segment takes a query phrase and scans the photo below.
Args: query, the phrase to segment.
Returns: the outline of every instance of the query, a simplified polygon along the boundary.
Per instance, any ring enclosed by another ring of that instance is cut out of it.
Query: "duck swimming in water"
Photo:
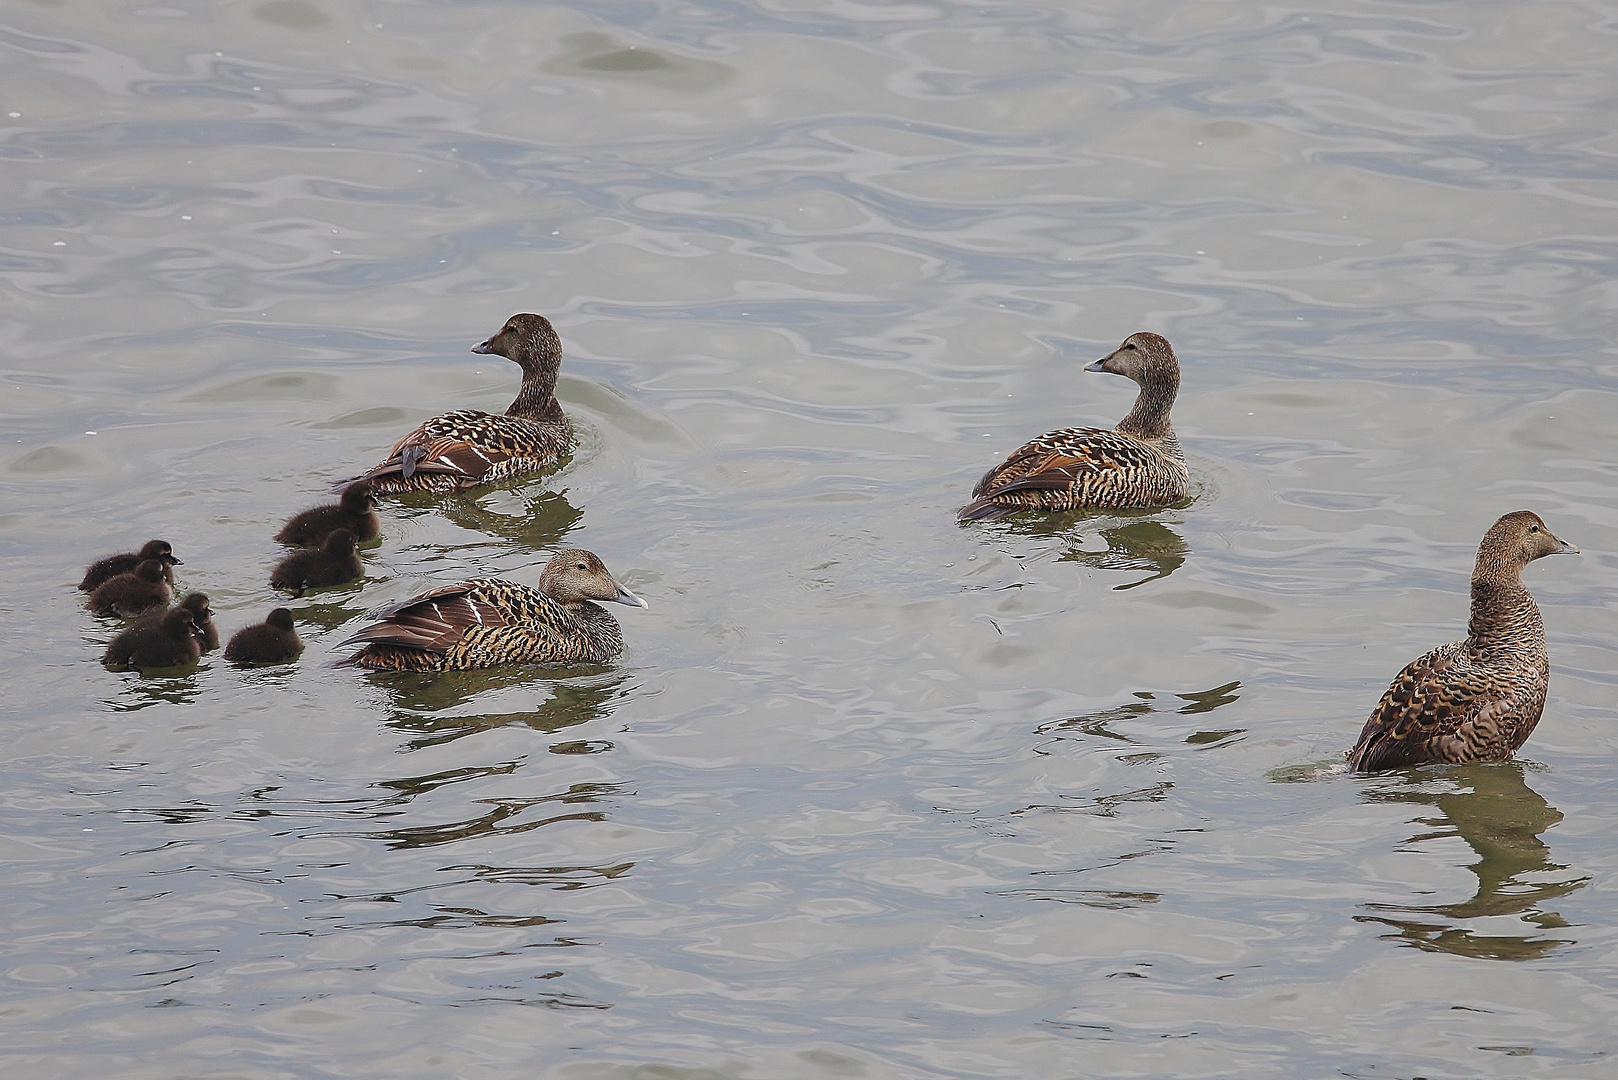
[[[523,374],[521,389],[510,407],[501,416],[476,410],[460,410],[433,417],[395,443],[386,460],[356,479],[370,483],[378,495],[415,491],[447,492],[553,469],[566,457],[573,445],[572,426],[554,395],[562,354],[561,342],[547,318],[534,313],[514,314],[497,334],[472,349],[473,353],[504,356],[518,364]]]
[[[291,611],[286,608],[276,608],[270,612],[264,623],[245,627],[232,635],[223,655],[225,660],[245,664],[269,664],[286,662],[296,658],[303,651],[303,644],[295,628]]]
[[[959,521],[994,520],[1025,510],[1061,511],[1083,508],[1108,509],[1167,506],[1187,497],[1190,474],[1169,418],[1179,385],[1179,365],[1169,341],[1151,332],[1135,332],[1118,349],[1084,369],[1128,376],[1141,387],[1133,408],[1114,429],[1068,428],[1049,432],[1025,444],[983,476],[973,490],[974,499],[958,511]]]
[[[110,643],[102,658],[103,664],[110,667],[159,668],[178,667],[196,663],[202,652],[192,611],[184,606],[173,608],[160,615],[149,616],[120,632]]]
[[[364,643],[364,648],[341,664],[370,668],[417,671],[465,670],[517,663],[568,664],[605,662],[622,652],[623,642],[617,619],[592,601],[616,602],[646,608],[648,604],[618,582],[593,552],[575,549],[558,552],[544,566],[537,590],[505,579],[479,578],[433,589],[377,612],[378,621],[341,644]]]
[[[213,651],[219,647],[219,637],[217,627],[212,618],[213,614],[209,599],[204,593],[190,593],[182,601],[180,606],[192,612],[197,640],[203,652]]]
[[[174,579],[172,566],[184,564],[174,556],[171,545],[166,541],[153,539],[144,544],[138,553],[124,553],[107,557],[92,564],[87,570],[78,587],[82,591],[91,592],[107,580],[117,575],[133,571],[141,562],[149,559],[158,561],[164,565],[167,580],[172,586]]]
[[[345,528],[352,532],[358,542],[365,543],[377,538],[381,531],[371,484],[359,481],[343,489],[339,503],[317,506],[301,512],[287,521],[275,538],[279,543],[302,547],[321,547],[334,529]]]
[[[1466,640],[1439,646],[1407,665],[1396,677],[1371,714],[1348,758],[1353,771],[1368,772],[1428,763],[1507,760],[1526,741],[1539,721],[1547,695],[1549,664],[1542,616],[1520,577],[1523,568],[1536,559],[1557,553],[1577,553],[1577,548],[1556,538],[1534,512],[1518,511],[1504,515],[1486,532],[1479,546],[1471,582],[1471,612]]]
[[[88,602],[89,609],[99,615],[138,616],[158,607],[166,606],[172,599],[174,591],[168,579],[168,567],[157,559],[148,559],[139,563],[134,570],[116,575],[104,581],[92,592]]]
[[[283,558],[273,570],[270,583],[272,588],[290,591],[300,597],[306,589],[339,585],[364,577],[364,565],[357,551],[354,533],[347,529],[339,528],[328,535],[322,547],[302,549]]]

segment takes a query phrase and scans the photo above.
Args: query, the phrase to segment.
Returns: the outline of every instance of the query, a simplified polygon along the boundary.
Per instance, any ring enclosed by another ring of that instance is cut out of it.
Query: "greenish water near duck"
[[[4,1049],[6,1076],[714,1077],[1608,1077],[1618,1005],[1614,611],[1618,609],[1618,360],[1614,359],[1611,11],[1594,4],[1267,5],[397,4],[301,0],[115,7],[26,1],[0,16],[0,250],[6,322],[0,539],[6,553]],[[1526,507],[1584,553],[1526,571],[1545,618],[1553,674],[1544,720],[1516,763],[1348,777],[1339,765],[1371,706],[1403,663],[1464,631],[1471,556],[1490,522]],[[506,407],[518,384],[513,364],[466,352],[519,310],[550,316],[566,349],[559,392],[581,446],[552,482],[386,502],[364,581],[286,601],[267,587],[280,524],[439,410]],[[474,573],[529,581],[559,545],[592,549],[651,609],[616,608],[629,651],[604,667],[375,676],[327,667],[368,610]],[[1079,369],[1138,329],[1166,335],[1184,368],[1175,418],[1195,494],[1178,508],[960,527],[952,515],[986,468],[1042,430],[1122,418],[1134,386]],[[223,636],[288,603],[307,650],[289,666],[111,674],[96,662],[116,626],[88,615],[73,585],[91,560],[156,536],[174,542],[181,590],[207,592]]]

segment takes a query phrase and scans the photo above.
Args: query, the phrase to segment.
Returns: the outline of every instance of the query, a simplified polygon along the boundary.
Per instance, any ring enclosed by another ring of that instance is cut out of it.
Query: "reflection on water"
[[[542,490],[538,482],[526,484],[516,481],[509,484],[477,489],[472,493],[461,493],[448,497],[416,496],[414,500],[432,513],[440,514],[456,525],[471,532],[500,537],[526,547],[540,549],[556,547],[579,523],[583,513],[567,500],[565,492]]]
[[[394,848],[419,848],[437,846],[496,835],[511,835],[562,822],[577,821],[600,822],[606,820],[606,808],[595,805],[623,792],[621,784],[576,783],[563,790],[534,796],[505,796],[480,798],[478,804],[489,808],[457,820],[374,831],[368,834]],[[414,798],[443,783],[463,781],[473,775],[488,775],[474,770],[456,770],[453,775],[402,779],[385,784],[400,789],[404,796]],[[554,813],[529,814],[536,807],[546,811],[571,806],[585,806],[589,809],[562,809]]]
[[[1432,771],[1412,775],[1409,786],[1365,792],[1368,800],[1435,806],[1441,816],[1414,819],[1427,828],[1405,842],[1412,847],[1459,834],[1479,857],[1468,867],[1479,879],[1475,896],[1459,903],[1424,906],[1365,904],[1365,909],[1379,914],[1356,916],[1359,921],[1382,923],[1398,931],[1387,936],[1418,948],[1478,958],[1517,960],[1541,958],[1570,940],[1535,933],[1568,927],[1566,920],[1543,905],[1582,887],[1588,878],[1563,876],[1551,882],[1533,877],[1567,870],[1567,866],[1554,862],[1540,835],[1564,817],[1526,783],[1520,762],[1476,764],[1443,771],[1445,791],[1434,792]],[[1479,933],[1466,924],[1473,920],[1520,915],[1521,933],[1502,933],[1499,922],[1487,924],[1492,933]]]
[[[419,673],[407,672],[376,672],[365,676],[386,688],[392,703],[385,716],[387,724],[411,737],[405,747],[415,750],[451,742],[466,736],[518,724],[543,733],[553,733],[609,715],[634,686],[625,686],[628,675],[600,669],[560,680],[548,680],[543,668],[520,667],[479,672]],[[516,711],[461,713],[449,713],[496,689],[541,681],[549,682],[551,696],[532,707]],[[578,749],[584,744],[568,743],[551,748],[558,753],[598,752]],[[610,743],[591,742],[593,748],[610,748]]]
[[[1083,741],[1102,739],[1121,745],[1144,746],[1154,741],[1144,733],[1129,734],[1115,730],[1116,725],[1161,711],[1156,692],[1136,691],[1133,696],[1136,700],[1101,711],[1046,722],[1035,729],[1037,734],[1049,736],[1048,740],[1034,747],[1034,754],[1053,753],[1054,744],[1079,739]],[[1239,700],[1240,682],[1233,681],[1207,690],[1171,694],[1183,703],[1174,710],[1175,714],[1188,716],[1202,714]],[[1244,728],[1198,730],[1183,736],[1180,741],[1199,749],[1226,744],[1245,734]],[[1163,752],[1149,751],[1131,756],[1131,760],[1148,760],[1162,756]]]
[[[1113,587],[1118,591],[1127,590],[1167,576],[1183,564],[1190,550],[1183,539],[1167,525],[1155,520],[1141,520],[1100,528],[1100,535],[1107,545],[1105,550],[1086,550],[1076,539],[1061,557],[1061,561],[1075,561],[1095,569],[1105,570],[1146,571],[1146,576]]]

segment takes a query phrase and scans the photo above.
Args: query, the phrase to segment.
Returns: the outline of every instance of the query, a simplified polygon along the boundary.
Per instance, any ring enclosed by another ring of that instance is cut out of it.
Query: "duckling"
[[[552,469],[570,452],[573,444],[572,426],[554,395],[562,354],[561,343],[548,319],[536,314],[523,313],[512,316],[498,333],[470,350],[475,353],[505,356],[517,363],[524,374],[519,394],[503,416],[475,410],[460,410],[433,417],[398,440],[384,462],[355,479],[370,482],[379,495],[415,491],[446,492]]]
[[[1059,511],[1089,507],[1106,509],[1168,506],[1186,497],[1190,474],[1169,418],[1179,385],[1179,365],[1169,341],[1151,332],[1136,332],[1111,354],[1086,366],[1087,371],[1111,372],[1133,379],[1141,388],[1133,407],[1115,429],[1069,428],[1049,432],[1023,445],[982,477],[971,493],[976,497],[958,511],[958,521],[995,520],[1023,510]]]
[[[178,667],[196,663],[202,651],[192,610],[183,606],[177,606],[160,615],[148,616],[119,633],[110,643],[102,659],[103,664],[112,667],[159,668]]]
[[[575,549],[559,552],[545,564],[536,590],[504,579],[480,578],[436,588],[375,613],[378,621],[340,644],[367,643],[357,654],[339,663],[377,669],[424,671],[464,670],[513,663],[575,664],[604,662],[619,654],[624,646],[617,619],[591,601],[617,602],[644,608],[649,605],[618,582],[594,553]]]
[[[112,576],[94,589],[88,601],[89,609],[99,615],[137,616],[168,604],[174,595],[173,587],[167,579],[167,566],[157,559],[147,559],[139,563],[133,571]]]
[[[296,658],[303,651],[303,644],[295,629],[291,611],[285,608],[276,608],[270,612],[264,623],[248,626],[236,632],[229,641],[223,655],[227,661],[248,664],[269,664],[286,662]]]
[[[359,481],[343,489],[339,503],[317,506],[299,513],[287,521],[275,538],[280,543],[302,547],[320,547],[332,531],[338,528],[346,528],[353,532],[357,541],[363,543],[376,539],[380,532],[380,521],[374,509],[375,503],[371,484]]]
[[[80,591],[92,592],[102,583],[114,576],[132,571],[143,561],[150,559],[158,561],[164,565],[166,579],[172,586],[174,582],[173,565],[184,565],[173,554],[171,545],[166,541],[153,539],[144,544],[138,553],[123,553],[98,560],[88,568],[78,587]]]
[[[1527,740],[1541,716],[1547,692],[1549,665],[1542,616],[1520,577],[1525,565],[1547,555],[1579,551],[1552,534],[1537,514],[1519,510],[1500,517],[1481,539],[1471,580],[1471,610],[1467,639],[1439,646],[1407,665],[1396,677],[1371,714],[1348,758],[1353,771],[1367,772],[1428,763],[1506,760]]]
[[[192,612],[198,642],[203,652],[213,651],[219,647],[219,636],[217,627],[212,618],[213,614],[209,599],[205,594],[191,593],[185,597],[180,606]]]
[[[279,562],[271,575],[271,587],[292,592],[300,597],[306,589],[344,584],[364,576],[363,564],[357,552],[354,532],[340,527],[330,533],[321,548],[304,548],[287,556]]]

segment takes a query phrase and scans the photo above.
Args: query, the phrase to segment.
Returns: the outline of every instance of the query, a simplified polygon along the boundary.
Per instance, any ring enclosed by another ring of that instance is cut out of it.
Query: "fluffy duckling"
[[[370,482],[378,495],[415,491],[446,492],[552,469],[570,452],[573,444],[572,426],[554,395],[562,355],[561,342],[547,318],[534,313],[514,314],[497,334],[471,349],[474,353],[504,356],[520,365],[524,377],[517,397],[503,416],[475,410],[460,410],[433,417],[403,437],[392,447],[386,460],[356,479]]]
[[[348,485],[342,492],[339,503],[317,506],[299,513],[287,521],[275,538],[280,543],[301,547],[320,547],[334,529],[345,528],[352,532],[359,543],[375,540],[380,533],[380,522],[375,510],[374,496],[370,483],[359,482]]]
[[[184,598],[180,606],[192,612],[197,640],[203,652],[213,651],[219,647],[220,641],[217,627],[213,620],[213,613],[209,599],[205,594],[191,593]]]
[[[575,664],[605,662],[622,651],[623,641],[617,619],[592,601],[616,602],[644,608],[648,604],[618,582],[594,553],[572,548],[553,555],[541,573],[538,590],[502,579],[480,578],[437,588],[377,612],[378,621],[341,644],[365,643],[364,649],[341,663],[377,669],[424,671],[464,670],[513,663]]]
[[[364,566],[357,552],[354,532],[340,527],[330,533],[321,548],[305,548],[284,557],[272,572],[271,587],[292,592],[300,597],[306,589],[340,585],[364,576]]]
[[[229,641],[223,655],[227,661],[248,664],[269,664],[286,662],[296,658],[303,651],[303,644],[295,629],[292,614],[288,608],[276,608],[270,612],[264,623],[246,627],[236,632]]]
[[[1524,567],[1536,559],[1556,553],[1577,553],[1577,549],[1554,536],[1535,513],[1517,510],[1498,519],[1481,540],[1471,581],[1471,612],[1466,640],[1441,645],[1407,665],[1396,677],[1371,714],[1348,758],[1353,770],[1367,772],[1427,763],[1506,760],[1527,740],[1541,716],[1547,692],[1549,665],[1542,616],[1520,577]]]
[[[1049,432],[1023,445],[982,477],[971,493],[976,497],[958,511],[958,520],[995,520],[1023,510],[1061,511],[1080,508],[1164,507],[1185,498],[1189,485],[1189,471],[1169,418],[1179,385],[1179,365],[1169,341],[1151,332],[1136,332],[1111,354],[1086,366],[1085,370],[1122,374],[1141,386],[1133,407],[1115,429],[1069,428]]]
[[[167,580],[172,585],[174,581],[172,566],[184,564],[174,556],[169,542],[153,539],[144,544],[138,553],[124,553],[107,557],[92,564],[87,570],[78,587],[80,591],[92,592],[100,585],[112,577],[135,570],[140,563],[148,559],[157,561],[164,565]]]
[[[92,592],[88,602],[91,611],[99,615],[138,616],[158,607],[166,606],[175,594],[167,576],[167,566],[157,559],[148,559],[139,563],[133,571],[116,575],[104,581]]]
[[[109,667],[162,668],[186,666],[197,662],[202,651],[197,628],[191,608],[177,606],[160,615],[149,616],[122,631],[110,643],[101,661]]]

